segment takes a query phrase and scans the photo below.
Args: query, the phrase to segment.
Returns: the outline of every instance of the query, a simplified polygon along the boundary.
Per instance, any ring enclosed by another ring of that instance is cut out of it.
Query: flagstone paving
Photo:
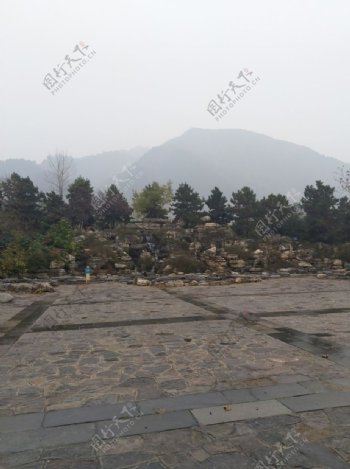
[[[295,277],[250,284],[172,288],[168,290],[112,283],[57,287],[57,292],[39,296],[17,295],[12,303],[0,306],[0,468],[54,469],[63,468],[255,468],[274,467],[295,468],[350,468],[350,364],[349,280],[320,280],[309,277]]]

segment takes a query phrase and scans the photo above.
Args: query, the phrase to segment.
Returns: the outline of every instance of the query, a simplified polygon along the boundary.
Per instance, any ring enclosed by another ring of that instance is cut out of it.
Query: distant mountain
[[[142,148],[136,148],[128,151],[112,151],[73,159],[72,180],[76,177],[80,175],[90,180],[94,188],[98,189],[117,181],[121,178],[121,175],[128,171],[137,160],[143,155],[146,150]],[[12,172],[16,172],[23,177],[29,176],[32,180],[41,190],[45,191],[52,190],[49,183],[47,173],[49,169],[48,164],[46,160],[39,164],[33,161],[21,159],[8,159],[10,160],[0,161],[0,178],[8,177]]]
[[[190,129],[182,135],[147,151],[141,148],[125,151],[113,151],[74,159],[75,168],[72,175],[74,178],[80,175],[90,180],[96,191],[114,182],[129,199],[134,189],[142,189],[146,184],[156,181],[164,183],[171,179],[174,189],[182,182],[187,182],[203,196],[207,196],[213,187],[218,186],[229,198],[233,192],[245,185],[250,186],[259,197],[271,193],[286,193],[294,189],[302,192],[307,184],[314,184],[317,179],[333,186],[338,186],[337,179],[338,169],[342,166],[350,167],[337,159],[322,155],[306,147],[245,130],[229,129]],[[14,170],[23,176],[28,176],[43,190],[50,190],[47,180],[47,161],[37,165],[34,161],[12,160],[0,161],[0,178],[10,175]]]
[[[46,185],[42,168],[34,161],[27,160],[23,159],[10,159],[3,161],[0,160],[0,179],[2,179],[10,176],[14,171],[23,177],[29,176],[33,183],[43,189],[47,186]]]
[[[140,188],[155,180],[164,183],[170,179],[175,189],[180,182],[187,182],[195,188],[201,195],[206,196],[214,186],[218,186],[228,197],[233,192],[245,185],[250,186],[260,196],[272,193],[286,193],[293,189],[303,191],[307,184],[314,184],[315,180],[319,179],[333,186],[338,185],[336,181],[338,170],[344,163],[336,159],[322,155],[304,146],[274,139],[264,135],[244,130],[228,129],[209,130],[203,129],[190,129],[182,135],[146,152],[136,164],[135,172],[140,175],[135,181],[135,187]]]

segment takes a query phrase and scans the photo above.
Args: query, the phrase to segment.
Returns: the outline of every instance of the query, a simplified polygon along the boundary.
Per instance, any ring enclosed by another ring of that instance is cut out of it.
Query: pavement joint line
[[[195,315],[197,316],[182,316],[166,318],[156,318],[140,319],[106,322],[84,323],[62,324],[56,324],[49,327],[42,327],[38,326],[31,329],[29,333],[76,330],[93,329],[116,327],[121,327],[138,326],[158,324],[168,324],[181,323],[205,321],[214,321],[223,320],[227,319],[223,317]]]
[[[52,305],[53,307],[58,306],[78,306],[82,305],[101,304],[106,304],[121,303],[136,302],[140,300],[139,298],[131,298],[129,299],[122,299],[108,300],[104,300],[98,301],[100,300],[83,301],[63,302],[57,303],[53,303]],[[165,298],[157,298],[161,300]]]
[[[330,361],[346,368],[350,368],[350,347],[343,345],[337,345],[320,337],[315,334],[313,334],[302,332],[296,329],[285,327],[275,327],[275,332],[266,332],[269,336],[319,357]]]
[[[346,314],[350,313],[350,308],[325,308],[327,309],[311,310],[292,310],[278,311],[255,313],[254,314],[259,317],[272,317],[293,316],[297,317],[304,316],[315,316],[331,314]]]
[[[19,312],[8,321],[7,322],[9,326],[4,334],[0,339],[0,345],[12,345],[19,340],[22,335],[27,332],[34,322],[44,314],[46,310],[50,307],[57,297],[56,296],[46,300],[40,300],[33,303],[27,306]],[[2,327],[6,327],[6,324]]]
[[[225,314],[231,318],[234,314],[237,325],[239,324],[271,337],[294,347],[305,351],[319,357],[330,361],[346,368],[350,368],[350,348],[345,346],[337,346],[332,343],[318,337],[314,334],[307,334],[294,329],[277,327],[273,324],[269,325],[247,320],[239,316],[238,311],[234,311],[224,307],[218,307],[205,303],[198,299],[176,292],[172,292],[166,289],[166,292],[191,304],[201,307],[205,310],[210,311],[216,314]],[[299,341],[288,336],[288,333],[298,337]],[[259,320],[260,316],[256,314],[256,319]]]
[[[259,403],[274,400],[278,400],[285,405],[283,400],[305,398],[322,400],[324,395],[328,400],[336,396],[336,392],[324,392],[316,393],[307,389],[298,383],[284,383],[275,385],[260,387],[231,389],[195,394],[186,394],[178,396],[143,400],[133,402],[137,409],[135,416],[148,416],[165,415],[176,412],[189,411],[212,407],[234,406],[249,403]],[[14,416],[0,416],[0,434],[9,433],[20,431],[23,427],[29,430],[44,429],[62,427],[68,427],[72,425],[95,423],[112,419],[127,403],[121,402],[114,404],[81,407],[26,414],[18,414]],[[343,395],[345,403],[348,395],[350,407],[350,392],[340,392],[339,395]],[[334,407],[338,407],[336,401]]]
[[[199,307],[207,311],[220,315],[229,314],[232,316],[233,313],[237,313],[229,308],[221,306],[217,306],[210,304],[204,302],[196,298],[184,294],[180,294],[176,291],[172,291],[169,289],[161,289],[170,295],[175,297],[183,301]]]

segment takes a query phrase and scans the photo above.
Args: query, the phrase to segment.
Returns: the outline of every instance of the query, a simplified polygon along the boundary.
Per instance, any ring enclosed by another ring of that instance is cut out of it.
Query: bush
[[[62,249],[70,253],[74,251],[75,247],[74,238],[74,233],[70,224],[68,220],[62,219],[57,223],[51,226],[46,235],[45,240],[48,245],[57,248]]]
[[[189,273],[200,273],[206,271],[206,266],[200,261],[188,255],[181,255],[169,260],[168,264],[175,270],[180,272]]]
[[[0,256],[0,270],[6,275],[23,275],[26,269],[26,255],[25,251],[21,245],[19,241],[14,241],[9,244],[1,251]]]
[[[49,268],[51,257],[49,249],[38,240],[32,241],[28,248],[27,255],[26,263],[28,272],[33,273],[41,272],[46,270]]]
[[[342,261],[346,262],[350,262],[350,243],[346,243],[344,244],[339,246],[337,250],[337,257],[339,257]]]

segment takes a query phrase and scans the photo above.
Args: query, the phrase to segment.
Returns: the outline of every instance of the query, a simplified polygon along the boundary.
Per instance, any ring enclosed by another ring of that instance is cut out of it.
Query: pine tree
[[[116,223],[129,222],[132,210],[123,194],[118,189],[113,183],[105,192],[100,191],[94,200],[95,216],[97,224],[102,228],[113,228]]]
[[[221,224],[225,224],[229,222],[231,218],[230,210],[227,203],[227,199],[219,189],[218,187],[214,187],[206,201],[206,205],[208,206],[209,210],[209,214],[213,222]]]
[[[204,203],[197,192],[195,192],[193,188],[186,183],[181,183],[175,193],[172,208],[176,221],[180,221],[183,222],[185,227],[193,226],[197,224],[200,218]]]
[[[73,225],[79,226],[84,228],[92,224],[94,220],[93,215],[93,208],[92,204],[93,188],[92,188],[89,180],[79,177],[68,187],[68,214]]]

